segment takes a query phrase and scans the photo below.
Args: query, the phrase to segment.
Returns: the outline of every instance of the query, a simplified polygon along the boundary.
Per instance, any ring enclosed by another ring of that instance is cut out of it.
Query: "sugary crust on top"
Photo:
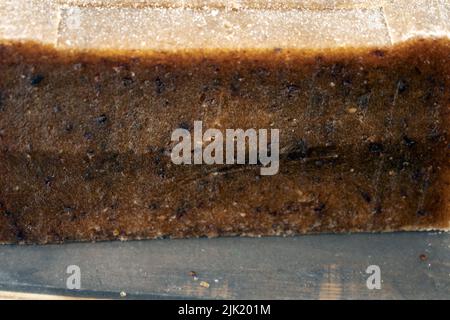
[[[191,0],[179,1],[157,0],[6,0],[0,3],[0,41],[35,41],[60,48],[85,49],[172,51],[183,49],[224,49],[228,50],[285,48],[304,49],[383,47],[402,42],[415,37],[447,37],[450,30],[450,3],[445,0],[420,0],[412,2],[405,0],[388,1],[338,0],[327,1],[323,0],[257,0],[226,1],[220,0]]]
[[[217,8],[234,10],[239,9],[271,9],[275,10],[296,9],[312,9],[316,10],[333,9],[364,8],[368,8],[379,7],[391,1],[389,0],[56,0],[59,4],[73,5],[87,7],[132,7],[136,8],[141,7],[180,8],[194,8],[198,9],[211,8]]]

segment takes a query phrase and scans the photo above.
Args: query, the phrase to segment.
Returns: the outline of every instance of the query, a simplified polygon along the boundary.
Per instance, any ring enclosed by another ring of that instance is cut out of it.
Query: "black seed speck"
[[[288,154],[287,156],[289,160],[294,160],[303,159],[307,157],[308,153],[308,148],[307,143],[305,140],[301,139],[300,140],[296,142],[293,148]]]
[[[372,212],[375,214],[380,214],[382,211],[382,207],[380,203],[377,203],[374,208]]]
[[[400,93],[404,93],[408,88],[408,84],[403,80],[399,80],[397,84],[398,92]]]
[[[326,206],[324,203],[320,203],[317,207],[314,208],[314,212],[317,213],[322,213]]]
[[[286,89],[288,98],[294,97],[292,96],[294,95],[301,89],[297,86],[298,85],[290,84],[286,86]]]
[[[417,74],[421,75],[422,73],[422,72],[419,67],[415,66],[414,69]]]
[[[230,88],[232,95],[238,95],[240,91],[241,87],[241,77],[237,74],[233,76],[230,83]]]
[[[133,78],[129,77],[124,77],[122,80],[122,82],[123,86],[127,87],[131,85],[131,83],[132,85],[134,81]]]
[[[179,124],[179,128],[187,130],[190,130],[190,125],[186,122],[182,122]]]
[[[383,57],[385,56],[385,52],[383,50],[379,50],[380,49],[376,50],[373,50],[372,53],[374,56],[379,57]]]
[[[9,217],[13,215],[13,212],[9,211],[10,210],[5,210],[4,213],[5,216]]]
[[[158,203],[154,202],[153,202],[148,205],[148,209],[152,210],[156,210],[160,208],[160,205]]]
[[[64,206],[64,212],[67,213],[72,212],[74,209],[72,207],[68,206]]]
[[[369,151],[372,153],[381,153],[383,150],[383,145],[380,143],[370,143],[369,146]]]
[[[411,178],[416,182],[420,182],[422,180],[423,176],[422,172],[420,172],[422,171],[418,169],[416,170],[412,173]]]
[[[96,124],[98,124],[102,125],[106,123],[108,119],[106,115],[103,114],[99,116],[94,120],[98,123]]]
[[[403,139],[403,143],[408,147],[412,147],[416,145],[416,141],[406,136],[404,136]]]
[[[326,101],[326,99],[324,95],[320,93],[316,92],[314,92],[311,97],[311,100],[310,100],[312,108],[315,110],[321,110],[321,109],[324,105]]]
[[[93,134],[90,132],[85,132],[84,134],[84,138],[87,140],[91,140],[93,138]]]
[[[361,195],[366,202],[369,203],[370,203],[372,199],[371,195],[367,192],[363,191],[359,192],[361,193]]]
[[[341,63],[336,63],[331,66],[331,75],[334,77],[338,77],[345,73],[345,66]]]
[[[51,186],[51,184],[54,179],[54,177],[52,176],[47,176],[44,180],[46,186]]]
[[[158,77],[155,79],[155,83],[156,89],[157,94],[160,94],[164,92],[166,87],[164,82]]]
[[[182,217],[188,212],[189,208],[186,204],[183,204],[177,208],[176,211],[176,218],[180,218]]]
[[[71,132],[73,130],[73,126],[70,122],[69,124],[66,124],[64,130],[67,132]]]
[[[344,79],[343,82],[343,86],[346,87],[351,88],[352,86],[352,80],[348,78],[346,79]]]
[[[22,229],[17,227],[16,230],[17,228],[16,233],[16,238],[18,241],[22,241],[25,240],[25,235]]]
[[[32,86],[36,86],[40,84],[44,79],[44,76],[39,74],[34,76],[33,76],[30,81],[30,83]]]
[[[431,142],[435,142],[433,143],[439,142],[443,135],[439,130],[437,127],[433,127],[430,131],[427,136],[427,139]]]
[[[342,92],[344,95],[344,97],[347,97],[350,93],[353,86],[352,84],[352,80],[351,78],[347,78],[342,81],[343,88]]]
[[[214,78],[216,79],[213,79],[212,84],[213,87],[217,87],[221,86],[222,82],[222,80],[218,78]]]
[[[357,101],[357,106],[362,110],[366,110],[368,108],[370,100],[371,95],[370,92],[359,97]]]
[[[420,210],[419,210],[415,213],[419,216],[425,216],[429,213],[428,212],[422,209]]]
[[[86,181],[90,181],[94,179],[95,178],[92,169],[90,169],[86,170],[83,174],[83,179]]]

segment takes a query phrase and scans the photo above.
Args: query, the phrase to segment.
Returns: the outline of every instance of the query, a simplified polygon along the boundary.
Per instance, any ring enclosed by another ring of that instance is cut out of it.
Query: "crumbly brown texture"
[[[69,241],[236,235],[288,235],[306,233],[450,229],[450,176],[448,135],[450,94],[450,42],[445,38],[426,37],[385,45],[352,46],[317,48],[290,47],[223,49],[182,48],[161,51],[129,50],[60,48],[30,40],[4,40],[0,45],[0,221],[0,243],[45,243]],[[273,176],[261,176],[258,166],[232,165],[173,165],[170,159],[172,130],[181,127],[191,129],[195,120],[202,120],[205,128],[280,128],[280,172]]]

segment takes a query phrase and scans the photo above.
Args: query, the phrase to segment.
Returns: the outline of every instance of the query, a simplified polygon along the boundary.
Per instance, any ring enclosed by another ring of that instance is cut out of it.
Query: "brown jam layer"
[[[285,235],[326,232],[374,232],[404,230],[448,229],[450,225],[449,188],[450,179],[448,129],[449,124],[450,44],[448,40],[412,40],[390,47],[365,49],[293,50],[284,49],[227,51],[197,50],[170,52],[78,52],[58,50],[32,43],[9,42],[0,45],[0,243],[46,243],[68,241],[235,235]],[[177,128],[193,129],[193,122],[202,120],[204,129],[280,129],[280,172],[272,176],[261,176],[258,165],[174,165],[170,158],[172,131]]]

